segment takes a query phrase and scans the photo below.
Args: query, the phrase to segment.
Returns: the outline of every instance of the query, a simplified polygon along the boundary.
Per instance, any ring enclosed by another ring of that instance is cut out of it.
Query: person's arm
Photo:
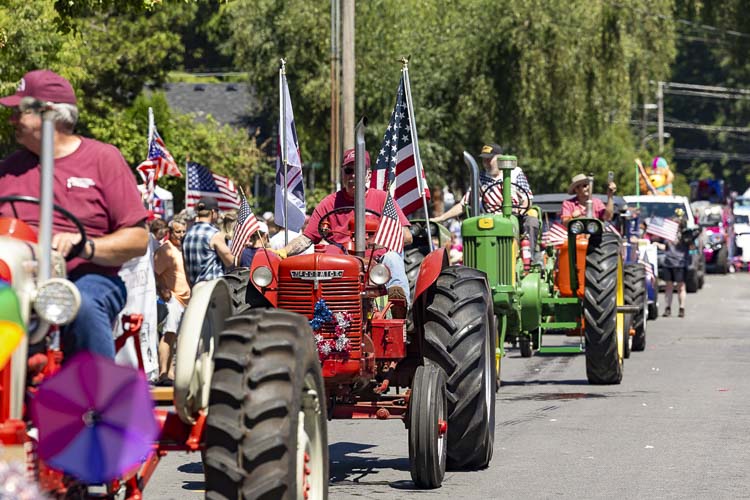
[[[224,266],[228,268],[234,265],[235,258],[230,249],[227,245],[222,232],[217,232],[211,239],[211,246],[217,254],[222,262]]]
[[[90,238],[79,256],[101,266],[115,267],[120,266],[132,258],[144,255],[147,251],[149,240],[147,231],[143,225],[121,228],[110,234],[95,238]],[[58,233],[53,236],[52,243],[52,248],[60,252],[63,256],[67,256],[74,245],[81,240],[81,233]]]
[[[562,224],[566,226],[571,219],[576,218],[581,216],[582,214],[580,210],[575,203],[568,200],[564,200],[561,209],[561,220]]]
[[[436,222],[442,222],[449,219],[454,218],[462,214],[464,210],[464,202],[462,198],[452,206],[449,210],[438,216],[431,218],[431,221]]]
[[[408,245],[412,243],[413,239],[413,237],[411,231],[409,230],[409,226],[402,226],[404,242],[404,245]]]
[[[604,212],[603,217],[602,217],[604,221],[611,221],[613,217],[614,213],[614,194],[616,191],[616,185],[613,181],[608,184],[607,201]]]
[[[300,234],[291,241],[283,248],[277,252],[282,258],[287,256],[291,256],[299,254],[303,252],[313,243],[312,240],[303,234]]]

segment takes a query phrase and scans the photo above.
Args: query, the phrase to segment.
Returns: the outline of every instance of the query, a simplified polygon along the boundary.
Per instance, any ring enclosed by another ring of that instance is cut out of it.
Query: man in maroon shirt
[[[62,346],[66,355],[85,350],[114,358],[112,324],[126,303],[126,289],[118,274],[119,267],[130,259],[145,254],[148,243],[148,234],[145,228],[146,211],[142,204],[133,173],[116,147],[74,134],[78,113],[74,91],[66,79],[49,70],[36,70],[25,74],[15,94],[0,99],[0,105],[13,109],[10,120],[15,130],[15,139],[23,147],[0,162],[0,196],[25,195],[39,198],[40,194],[41,110],[45,107],[54,111],[54,203],[73,213],[83,224],[88,238],[80,255],[67,263],[67,273],[80,291],[82,302],[77,318],[62,331]],[[56,212],[54,218],[52,248],[66,257],[82,237],[70,222]],[[38,228],[40,210],[34,204],[16,203],[17,217]],[[0,215],[14,217],[10,204],[1,204]]]
[[[321,218],[329,212],[337,208],[354,206],[355,183],[354,168],[355,156],[353,148],[345,152],[341,169],[342,189],[326,197],[317,205],[302,234],[293,239],[285,248],[276,252],[283,258],[289,255],[294,255],[304,252],[312,243],[318,243],[323,239],[318,230]],[[408,292],[409,288],[404,266],[403,257],[397,253],[381,247],[373,251],[373,256],[387,266],[391,272],[391,279],[386,285],[390,299],[405,300],[408,307],[410,299]],[[344,245],[350,240],[352,229],[349,224],[354,211],[342,211],[326,218],[330,225],[330,234],[326,239]],[[365,195],[365,208],[382,214],[387,196],[387,192],[368,188]],[[410,223],[396,203],[396,210],[402,227],[405,245],[411,244],[413,238],[408,228]],[[367,176],[363,186],[369,186],[370,164],[369,154],[364,152]],[[406,311],[394,306],[392,310],[395,317],[404,317]],[[380,218],[369,212],[365,218],[374,219],[378,224]]]
[[[561,215],[562,223],[566,225],[573,218],[583,217],[586,213],[586,203],[590,195],[590,186],[588,181],[588,177],[584,174],[579,174],[574,176],[568,189],[568,194],[574,194],[575,196],[563,202],[561,209]],[[606,206],[599,198],[592,197],[594,217],[606,221],[610,221],[614,213],[614,201],[613,196],[616,191],[616,184],[609,181],[607,195],[607,202]]]

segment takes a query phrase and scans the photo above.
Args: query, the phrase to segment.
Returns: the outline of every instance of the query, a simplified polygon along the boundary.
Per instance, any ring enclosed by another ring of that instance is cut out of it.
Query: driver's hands
[[[60,253],[63,257],[67,257],[73,247],[81,241],[81,233],[58,233],[52,236],[52,249]]]
[[[582,216],[585,213],[584,210],[577,208],[572,211],[571,216],[573,218],[578,218]]]
[[[269,249],[269,251],[279,256],[282,260],[288,257],[286,250],[282,249],[274,250],[276,249]]]

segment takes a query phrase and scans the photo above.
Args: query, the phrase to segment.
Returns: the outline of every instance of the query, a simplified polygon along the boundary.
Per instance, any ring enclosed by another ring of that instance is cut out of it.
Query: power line
[[[727,126],[705,125],[682,122],[684,123],[676,122],[664,122],[664,128],[681,129],[700,130],[714,132],[750,132],[750,127],[737,127]],[[630,123],[640,125],[644,123],[642,120],[630,120]],[[658,126],[658,122],[648,121],[644,124],[651,126]]]
[[[719,92],[728,93],[736,93],[750,96],[750,89],[740,88],[734,88],[719,86],[702,85],[673,82],[664,82],[665,89],[670,88],[685,89],[699,91]]]
[[[674,155],[677,158],[685,158],[711,160],[730,160],[746,162],[750,162],[750,154],[730,153],[719,151],[679,148],[675,148]]]

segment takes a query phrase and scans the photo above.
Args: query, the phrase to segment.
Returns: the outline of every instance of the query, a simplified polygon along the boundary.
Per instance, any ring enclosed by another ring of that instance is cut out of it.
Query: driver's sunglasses
[[[23,114],[24,115],[32,114],[41,112],[44,105],[41,101],[28,97],[21,100],[18,106],[11,108],[11,116],[17,117]]]
[[[347,168],[342,168],[343,173],[346,175],[353,175],[355,170],[354,167],[345,167]]]

